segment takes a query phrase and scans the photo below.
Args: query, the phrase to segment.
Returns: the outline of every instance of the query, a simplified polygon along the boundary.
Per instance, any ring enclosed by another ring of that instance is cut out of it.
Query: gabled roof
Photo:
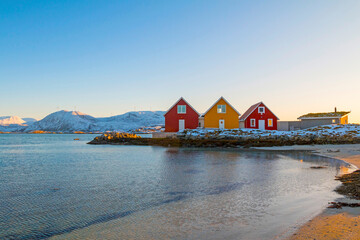
[[[225,99],[222,95],[204,114],[201,115],[204,116],[218,103],[221,99],[225,101],[240,117],[241,114]]]
[[[174,103],[176,104],[174,104],[168,109],[164,115],[164,116],[175,106],[182,100],[190,107],[200,116],[200,115],[187,101],[182,97],[181,96],[179,100]]]
[[[257,103],[253,105],[240,117],[240,121],[245,121],[251,114],[258,107],[262,104],[278,119],[279,121],[279,119],[266,105],[262,102],[258,102],[260,103]]]
[[[341,118],[349,114],[351,112],[349,111],[342,111],[338,112],[334,112],[316,113],[310,113],[303,115],[297,118],[300,119],[316,119],[337,118]]]
[[[262,103],[260,102],[258,103],[257,103],[253,105],[240,117],[240,121],[243,120],[245,120],[258,106]]]

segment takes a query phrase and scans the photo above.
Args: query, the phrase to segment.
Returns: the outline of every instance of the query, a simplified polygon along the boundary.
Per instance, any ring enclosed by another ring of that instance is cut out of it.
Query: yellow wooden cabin
[[[231,129],[239,128],[239,118],[240,114],[225,98],[221,97],[202,115],[203,121],[203,127],[208,128]]]

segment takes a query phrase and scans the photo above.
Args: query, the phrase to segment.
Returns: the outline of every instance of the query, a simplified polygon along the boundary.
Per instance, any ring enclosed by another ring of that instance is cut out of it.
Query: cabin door
[[[180,119],[179,122],[179,131],[186,129],[185,128],[185,120],[184,119]]]
[[[259,129],[261,130],[265,130],[265,120],[259,120]]]
[[[225,127],[225,120],[221,119],[219,121],[219,129],[224,129]]]

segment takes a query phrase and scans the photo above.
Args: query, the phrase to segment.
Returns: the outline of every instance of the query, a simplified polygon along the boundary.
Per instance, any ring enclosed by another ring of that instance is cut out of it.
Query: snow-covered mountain
[[[31,118],[21,118],[17,116],[3,116],[1,117],[0,118],[0,131],[8,132],[15,131],[19,131],[23,129],[27,126],[38,120]]]
[[[0,126],[18,125],[22,125],[24,126],[34,122],[37,121],[36,119],[32,118],[21,118],[17,116],[2,116],[4,117],[0,117]]]
[[[0,125],[3,126],[8,126],[13,124],[18,125],[22,125],[26,122],[24,120],[17,116],[6,116],[4,117],[0,117]]]
[[[127,131],[137,129],[143,127],[147,127],[163,125],[165,124],[164,111],[131,111],[133,112],[128,112],[124,114],[106,118],[98,118],[98,125],[102,132],[115,130],[122,131]]]
[[[39,121],[37,119],[33,118],[22,118],[22,121],[23,119],[26,123],[28,125],[37,121]]]
[[[147,111],[129,112],[124,114],[111,117],[101,118],[96,118],[80,112],[74,111],[67,111],[63,110],[50,114],[43,119],[32,124],[21,130],[27,132],[38,130],[60,132],[72,132],[76,131],[93,132],[100,131],[98,132],[113,131],[128,131],[143,127],[164,125],[164,111]]]
[[[66,111],[61,111],[55,112],[48,115],[43,119],[32,124],[25,129],[26,132],[35,130],[52,131],[59,131],[63,132],[64,131],[68,132],[77,131],[92,131],[88,129],[92,129],[96,127],[95,123],[96,123],[97,119],[93,117],[76,111]]]

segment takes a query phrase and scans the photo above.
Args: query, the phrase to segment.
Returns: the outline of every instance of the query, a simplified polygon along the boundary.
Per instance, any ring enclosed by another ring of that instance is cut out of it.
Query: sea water
[[[276,152],[215,149],[169,148],[162,147],[140,146],[86,145],[95,135],[9,134],[0,134],[0,239],[162,239],[263,239],[282,238],[319,212],[332,200],[339,196],[333,190],[339,183],[335,181],[334,177],[349,167],[346,163],[333,159],[311,155],[303,152]],[[312,166],[325,166],[321,169],[313,169]]]

